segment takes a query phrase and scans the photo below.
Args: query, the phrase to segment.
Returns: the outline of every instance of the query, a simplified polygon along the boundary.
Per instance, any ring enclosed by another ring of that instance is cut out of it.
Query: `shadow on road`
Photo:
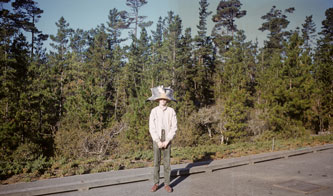
[[[191,168],[201,166],[208,165],[214,160],[209,157],[213,154],[211,153],[205,153],[205,157],[199,160],[195,160],[195,162],[188,164],[185,168],[177,169],[171,171],[171,182],[170,186],[172,187],[176,187],[176,186],[187,178],[190,174],[190,170]],[[180,175],[178,176],[177,177],[177,172]]]

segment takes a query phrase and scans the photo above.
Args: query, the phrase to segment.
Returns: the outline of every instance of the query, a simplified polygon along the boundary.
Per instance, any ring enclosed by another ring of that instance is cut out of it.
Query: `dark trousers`
[[[164,184],[169,186],[170,182],[171,167],[170,164],[171,147],[171,143],[168,144],[167,148],[158,148],[158,144],[155,142],[153,142],[154,158],[154,184],[159,184],[160,174],[160,168],[161,158],[161,154],[163,154],[164,175]]]

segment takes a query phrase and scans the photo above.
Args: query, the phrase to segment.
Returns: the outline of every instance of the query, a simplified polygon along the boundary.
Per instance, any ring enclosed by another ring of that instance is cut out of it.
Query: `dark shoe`
[[[167,185],[164,187],[167,192],[169,193],[173,192],[173,189],[168,185]]]
[[[154,185],[151,190],[152,192],[156,192],[158,188],[158,184],[154,184]]]

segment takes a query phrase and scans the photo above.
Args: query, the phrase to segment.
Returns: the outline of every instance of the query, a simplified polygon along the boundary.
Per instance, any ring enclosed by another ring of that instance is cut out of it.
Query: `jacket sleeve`
[[[156,143],[160,142],[160,139],[158,135],[157,136],[156,127],[156,116],[154,112],[154,110],[152,110],[150,114],[149,123],[149,131],[153,141],[157,142]]]
[[[177,129],[177,118],[176,114],[174,110],[172,110],[171,119],[171,125],[170,130],[167,136],[166,135],[166,140],[169,142],[173,139],[176,133]]]

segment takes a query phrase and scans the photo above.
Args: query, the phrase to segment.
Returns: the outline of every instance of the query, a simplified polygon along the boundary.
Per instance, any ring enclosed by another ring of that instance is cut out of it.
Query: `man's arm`
[[[171,127],[166,137],[166,141],[164,143],[165,148],[174,137],[176,133],[177,129],[177,117],[175,112],[172,108],[171,121]]]
[[[149,123],[149,131],[153,141],[157,143],[161,142],[160,141],[160,139],[156,132],[156,117],[154,113],[154,110],[152,110],[150,114]]]

